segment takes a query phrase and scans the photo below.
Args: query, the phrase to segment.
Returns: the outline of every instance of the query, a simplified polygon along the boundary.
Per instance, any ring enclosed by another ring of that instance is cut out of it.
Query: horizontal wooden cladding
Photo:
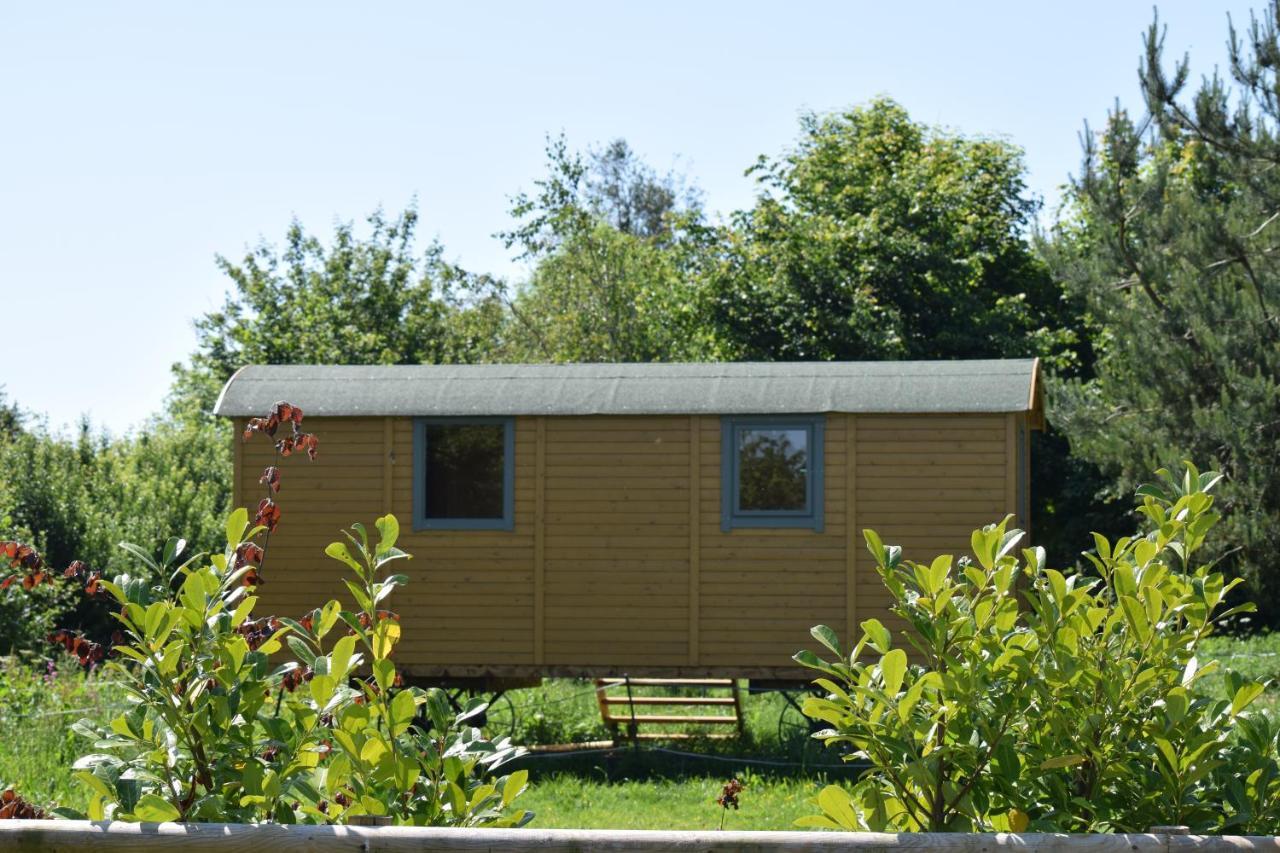
[[[517,616],[531,607],[533,598],[527,588],[527,579],[522,585],[527,589],[513,594],[509,584],[480,583],[460,585],[434,584],[428,579],[414,578],[407,587],[399,590],[387,600],[390,604],[383,607],[404,614],[439,610],[445,607],[444,616],[454,614],[472,616],[476,614],[513,614]],[[331,588],[329,595],[309,595],[310,588],[295,583],[297,590],[285,587],[285,577],[274,576],[260,592],[263,602],[281,602],[307,610],[321,605],[331,598],[349,602],[350,597],[346,588],[336,579],[337,588]]]
[[[773,536],[774,530],[762,531],[753,529],[745,531],[733,531],[744,535],[738,536],[725,535],[713,546],[704,547],[704,561],[736,561],[753,562],[776,561],[793,563],[800,561],[828,559],[839,560],[844,550],[845,544],[843,539],[824,537],[811,531],[793,529],[785,532],[800,534],[795,541],[782,541]],[[779,565],[780,570],[786,566]],[[803,536],[806,531],[809,535]]]
[[[625,492],[631,495],[656,499],[665,496],[683,503],[688,499],[689,485],[687,477],[667,477],[643,475],[632,475],[615,470],[611,475],[602,474],[594,477],[578,476],[561,476],[549,469],[547,475],[546,489],[549,508],[554,506],[557,498],[592,494],[607,497]]]
[[[389,509],[400,517],[402,530],[399,546],[415,557],[395,566],[410,578],[409,586],[396,591],[386,605],[400,614],[404,637],[396,652],[401,665],[530,665],[533,617],[531,501],[533,480],[531,419],[516,419],[516,531],[412,531],[413,423],[411,418],[394,419],[388,449],[385,419],[366,419],[309,419],[304,422],[320,439],[320,456],[313,462],[295,456],[283,461],[284,484],[279,498],[285,514],[279,530],[273,539],[259,611],[299,614],[332,598],[347,601],[343,567],[323,554],[324,545],[339,538],[339,529],[359,520],[367,524]],[[264,441],[254,450],[241,453],[241,479],[251,487],[263,462],[272,458],[274,449]],[[385,506],[384,476],[390,472],[390,506]]]
[[[726,532],[720,529],[721,459],[719,418],[703,418],[701,429],[699,495],[701,541],[698,626],[701,662],[716,669],[748,664],[783,668],[793,664],[790,656],[805,645],[812,625],[822,622],[842,628],[845,616],[847,458],[846,415],[826,415],[824,434],[824,531],[802,528],[739,528]]]
[[[720,529],[720,418],[677,416],[548,417],[544,420],[542,462],[538,467],[538,418],[516,418],[515,531],[412,531],[413,418],[392,421],[389,465],[383,419],[309,419],[304,423],[320,437],[320,458],[284,460],[283,523],[269,563],[264,598],[291,613],[345,595],[340,566],[322,555],[323,547],[354,520],[370,522],[384,511],[384,471],[390,471],[390,507],[402,520],[401,546],[416,556],[399,567],[412,579],[391,601],[405,623],[398,664],[406,668],[533,666],[534,630],[544,641],[539,672],[699,665],[713,671],[791,670],[794,651],[814,645],[808,628],[822,622],[847,635],[849,578],[854,578],[855,622],[874,617],[894,626],[889,598],[862,543],[861,528],[875,528],[887,542],[904,545],[907,558],[926,561],[940,553],[966,554],[971,530],[1005,515],[1005,415],[858,415],[856,433],[847,428],[854,415],[826,415],[824,531],[799,528]],[[243,494],[257,495],[257,474],[275,456],[271,443],[256,437],[239,451]],[[535,547],[541,555],[541,623],[535,611]],[[696,555],[697,583],[689,576]]]
[[[595,530],[597,525],[608,524],[611,530],[618,532],[629,531],[650,534],[684,535],[688,530],[688,513],[672,509],[664,504],[655,505],[653,509],[642,514],[630,514],[625,523],[618,523],[617,513],[607,508],[588,503],[583,505],[582,511],[560,511],[547,514],[547,529],[571,532],[577,530]]]
[[[625,576],[629,573],[640,573],[650,575],[671,572],[681,576],[687,571],[687,559],[676,558],[662,559],[655,559],[642,556],[634,557],[625,557],[609,560],[592,560],[587,564],[578,560],[561,560],[553,567],[549,559],[545,571],[548,585],[561,582],[572,583],[580,582],[583,578]],[[612,602],[598,602],[602,607],[614,606]]]
[[[856,414],[859,437],[864,431],[889,430],[904,432],[920,430],[927,431],[945,431],[957,429],[982,429],[1003,430],[1006,414],[970,413],[939,414],[931,413],[907,414],[883,413],[885,414]]]
[[[686,663],[688,658],[689,484],[689,422],[687,417],[548,418],[546,422],[544,571],[544,657],[548,665]]]
[[[892,445],[903,441],[916,442],[984,442],[993,440],[993,436],[1000,435],[1003,424],[1003,419],[995,419],[985,426],[973,424],[957,428],[942,428],[906,425],[896,426],[872,426],[861,423],[858,430],[858,445]]]
[[[860,473],[868,477],[890,477],[907,485],[915,485],[909,481],[922,480],[930,482],[948,483],[958,481],[1003,484],[1003,464],[988,465],[984,464],[940,464],[915,455],[905,459],[886,460],[882,458],[860,464]]]
[[[938,499],[971,502],[988,502],[1001,500],[1005,492],[1002,480],[963,483],[963,481],[906,481],[890,477],[883,478],[862,476],[856,485],[859,505],[865,501],[874,502],[881,496],[909,497],[915,499]]]
[[[948,461],[962,461],[973,454],[985,454],[988,459],[994,455],[1003,457],[1005,444],[1003,440],[985,440],[963,441],[948,440],[928,441],[913,441],[910,436],[905,436],[896,441],[879,443],[864,442],[859,435],[858,447],[860,460],[864,453],[869,454],[883,453],[901,455],[928,455],[937,456],[948,455]]]
[[[620,447],[612,457],[600,456],[595,464],[581,458],[559,462],[547,461],[548,484],[558,484],[567,480],[588,480],[595,484],[602,479],[612,480],[620,474],[626,482],[634,482],[659,480],[685,486],[688,482],[688,466],[672,461],[669,454],[663,456],[661,463],[654,461],[634,469],[626,468],[619,472],[618,455],[628,452]]]
[[[548,446],[547,461],[549,465],[573,465],[578,464],[590,466],[607,464],[616,457],[617,447],[620,440],[611,436],[609,440],[575,441],[565,435],[557,435],[555,443]],[[670,441],[651,441],[634,439],[626,442],[628,455],[639,456],[662,462],[669,462],[672,448],[686,448],[687,444]]]
[[[575,447],[594,447],[598,452],[609,446],[621,446],[634,447],[641,451],[640,455],[647,455],[643,450],[647,444],[649,450],[688,447],[688,430],[675,428],[668,430],[644,430],[621,427],[611,429],[603,425],[574,431],[549,429],[547,434],[549,458],[553,448],[560,453]]]
[[[556,433],[590,430],[600,432],[621,432],[638,431],[671,432],[686,436],[688,432],[688,415],[649,414],[619,415],[584,415],[550,416],[546,419],[546,428],[549,436]]]
[[[719,620],[724,623],[739,622],[744,619],[759,622],[762,627],[770,624],[803,622],[819,616],[843,621],[843,598],[838,596],[825,601],[808,596],[775,596],[773,600],[764,600],[760,597],[748,597],[736,595],[732,590],[730,595],[704,607],[700,616],[704,628]]]
[[[875,529],[885,543],[902,545],[905,558],[926,562],[942,552],[960,556],[968,552],[971,531],[1004,515],[1006,476],[1005,415],[870,415],[857,417],[855,499],[858,533],[850,545],[858,550],[852,555],[855,578],[856,619],[879,618],[897,634],[902,622],[887,612],[893,601],[875,569],[874,561],[862,544],[861,529]]]
[[[970,502],[965,500],[941,499],[923,499],[913,500],[911,494],[895,495],[893,500],[876,501],[877,512],[884,513],[879,518],[883,519],[887,517],[897,522],[910,522],[911,518],[922,516],[931,518],[936,514],[963,514],[965,518],[978,518],[983,520],[974,527],[1002,519],[1005,513],[1003,501]],[[861,529],[870,526],[859,512],[858,524]],[[942,523],[943,519],[939,517],[938,522]]]
[[[621,670],[633,671],[638,667],[646,667],[655,672],[678,671],[687,656],[685,640],[673,641],[656,647],[634,648],[620,647],[615,649],[606,647],[584,648],[557,645],[555,641],[548,640],[546,648],[547,663],[538,669],[543,672],[569,671],[588,672],[601,676],[614,674]]]
[[[917,468],[930,468],[942,475],[954,468],[978,466],[984,469],[988,475],[996,479],[1002,478],[1005,461],[1003,453],[961,453],[948,451],[935,453],[921,452],[888,452],[878,453],[874,460],[863,460],[861,452],[858,459],[858,469],[860,473],[888,475],[900,469]]]
[[[615,525],[603,524],[593,527],[576,527],[566,532],[547,535],[544,548],[548,557],[572,558],[581,557],[588,559],[603,558],[612,559],[633,558],[638,560],[667,559],[668,553],[688,546],[688,529],[664,528],[644,529],[642,525],[633,527],[624,523]]]
[[[732,597],[737,589],[765,591],[773,595],[778,595],[777,565],[772,562],[709,561],[703,563],[702,585],[721,587],[721,597]],[[806,561],[785,571],[786,589],[803,590],[802,594],[811,595],[810,590],[844,585],[839,561],[817,563]]]

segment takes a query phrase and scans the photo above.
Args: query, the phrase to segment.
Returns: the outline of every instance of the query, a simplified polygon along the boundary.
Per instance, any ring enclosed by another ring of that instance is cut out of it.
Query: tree
[[[1227,536],[1238,548],[1218,554],[1245,579],[1272,622],[1280,615],[1280,577],[1274,557],[1280,547],[1280,277],[1280,105],[1276,61],[1280,56],[1276,3],[1255,18],[1245,38],[1230,28],[1230,73],[1235,89],[1215,73],[1189,94],[1187,59],[1165,68],[1162,31],[1157,20],[1147,32],[1140,76],[1148,116],[1138,121],[1117,105],[1099,139],[1086,131],[1083,170],[1072,186],[1070,214],[1056,227],[1048,256],[1073,297],[1084,300],[1097,342],[1096,377],[1063,383],[1052,397],[1051,414],[1069,436],[1073,453],[1102,467],[1120,492],[1131,488],[1147,469],[1189,458],[1209,460],[1229,476],[1221,491]]]
[[[700,193],[673,171],[661,175],[643,162],[624,139],[615,139],[603,148],[589,149],[585,155],[569,150],[567,139],[562,135],[546,140],[547,175],[535,182],[536,194],[521,192],[513,197],[510,212],[515,227],[498,234],[508,249],[517,248],[517,258],[535,260],[550,254],[570,236],[601,222],[623,234],[649,240],[668,242],[680,238],[682,230],[703,220]]]
[[[748,173],[756,175],[761,190],[753,208],[735,214],[730,228],[723,230],[718,263],[714,269],[714,323],[742,357],[785,360],[838,359],[958,358],[1039,355],[1065,368],[1079,361],[1063,295],[1030,250],[1024,236],[1037,203],[1026,194],[1021,150],[1001,141],[963,137],[913,122],[903,107],[888,99],[877,99],[867,106],[833,114],[804,116],[797,148],[779,159],[761,158]]]
[[[234,284],[222,308],[195,320],[198,343],[189,365],[176,365],[172,409],[198,417],[209,417],[218,392],[233,372],[244,364],[415,364],[472,360],[474,346],[484,350],[486,344],[456,333],[451,321],[464,309],[446,285],[457,281],[460,273],[443,261],[443,248],[434,243],[418,256],[414,240],[418,214],[412,207],[393,219],[378,211],[368,217],[369,235],[359,237],[351,223],[338,224],[328,247],[294,220],[289,228],[282,251],[264,241],[237,263],[220,256],[217,263]]]
[[[530,277],[511,294],[505,283],[487,279],[488,295],[507,304],[510,323],[502,339],[501,357],[516,361],[637,362],[667,360],[703,360],[717,356],[717,348],[702,307],[696,267],[708,233],[696,191],[686,189],[675,174],[659,175],[638,159],[623,139],[585,156],[570,152],[563,136],[548,142],[548,175],[536,182],[537,192],[515,196],[512,206],[513,228],[498,235],[518,257],[531,263]]]
[[[23,414],[17,403],[11,400],[5,392],[4,386],[0,385],[0,437],[12,437],[20,431],[23,420]]]

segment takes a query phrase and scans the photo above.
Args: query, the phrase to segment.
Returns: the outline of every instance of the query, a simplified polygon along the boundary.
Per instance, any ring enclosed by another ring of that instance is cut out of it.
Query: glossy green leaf
[[[907,654],[901,649],[893,649],[882,656],[880,663],[881,676],[885,692],[891,696],[896,695],[900,688],[907,669]]]
[[[872,647],[883,653],[889,651],[892,646],[892,637],[888,629],[877,619],[872,618],[860,623],[861,628],[870,640]]]
[[[242,507],[236,509],[228,516],[225,527],[226,540],[229,547],[234,547],[239,544],[248,525],[248,510]]]
[[[849,795],[842,787],[835,785],[828,785],[819,792],[817,801],[824,814],[842,829],[854,831],[860,828],[856,813],[850,801]]]
[[[835,631],[826,625],[817,625],[810,629],[811,635],[821,643],[838,658],[842,656],[839,645],[839,638]]]
[[[388,514],[377,519],[375,525],[379,533],[379,539],[376,549],[376,555],[380,556],[386,553],[395,546],[400,530],[398,521],[394,515]]]
[[[141,797],[134,808],[133,813],[137,820],[145,822],[169,822],[177,820],[181,814],[177,808],[167,801],[156,795],[148,793]]]
[[[351,554],[346,544],[341,542],[332,542],[325,549],[325,554],[336,560],[342,562],[359,574],[363,576],[364,567]]]

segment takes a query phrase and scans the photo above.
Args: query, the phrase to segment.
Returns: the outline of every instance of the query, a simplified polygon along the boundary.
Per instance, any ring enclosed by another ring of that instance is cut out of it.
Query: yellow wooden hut
[[[405,636],[396,656],[401,669],[415,678],[519,680],[555,675],[718,676],[759,679],[806,678],[790,659],[818,622],[845,632],[859,621],[884,615],[887,599],[859,532],[869,526],[916,558],[967,553],[970,530],[1011,513],[1027,528],[1029,432],[1043,420],[1037,361],[1028,359],[931,362],[400,366],[248,366],[231,377],[215,409],[240,427],[284,399],[305,409],[305,427],[321,439],[318,461],[287,460],[279,499],[285,515],[271,542],[260,611],[297,615],[342,592],[341,566],[321,553],[341,528],[391,511],[401,520],[401,546],[415,557],[403,567],[413,581],[394,598]],[[274,457],[271,442],[235,440],[235,505],[255,506],[262,494],[258,476]]]

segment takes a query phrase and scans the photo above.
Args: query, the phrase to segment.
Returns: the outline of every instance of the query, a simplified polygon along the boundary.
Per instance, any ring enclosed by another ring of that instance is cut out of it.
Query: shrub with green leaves
[[[355,815],[386,815],[402,825],[509,826],[526,823],[533,815],[509,807],[528,782],[524,770],[494,779],[489,775],[520,752],[507,741],[489,743],[469,721],[485,708],[478,700],[456,714],[442,691],[401,687],[391,657],[401,633],[397,615],[381,608],[408,577],[389,573],[389,564],[409,556],[395,547],[399,527],[393,515],[378,519],[376,543],[358,523],[345,543],[334,543],[325,551],[352,569],[347,583],[354,607],[331,601],[300,619],[251,618],[256,604],[252,540],[259,532],[241,508],[226,523],[226,549],[205,562],[195,557],[175,566],[181,549],[166,548],[165,562],[144,575],[170,574],[170,584],[154,585],[126,574],[98,584],[118,608],[123,634],[107,667],[125,683],[132,707],[103,727],[84,720],[75,729],[94,742],[93,752],[77,760],[74,774],[91,792],[86,816],[92,819],[340,823]],[[297,660],[277,660],[287,647]]]
[[[1221,477],[1189,467],[1180,478],[1162,470],[1160,484],[1143,486],[1138,494],[1149,532],[1113,542],[1095,535],[1095,552],[1087,555],[1096,573],[1067,576],[1045,566],[1043,550],[1034,547],[1015,553],[1023,533],[1008,529],[1009,518],[972,534],[973,559],[941,555],[928,564],[904,560],[900,547],[884,545],[872,530],[863,533],[904,630],[905,649],[879,620],[866,620],[852,651],[844,652],[834,630],[815,626],[813,636],[837,657],[831,662],[803,650],[795,660],[822,673],[816,681],[828,694],[805,701],[805,714],[830,726],[815,737],[852,748],[850,757],[869,762],[869,768],[849,790],[829,785],[818,797],[823,814],[802,819],[802,825],[832,828],[909,831],[1142,831],[1154,824],[1186,824],[1199,831],[1271,832],[1280,816],[1280,775],[1276,762],[1278,726],[1249,707],[1265,687],[1227,672],[1224,696],[1202,695],[1196,684],[1214,665],[1198,663],[1197,647],[1223,619],[1252,606],[1225,609],[1224,598],[1234,585],[1197,555],[1219,517],[1209,492]]]

